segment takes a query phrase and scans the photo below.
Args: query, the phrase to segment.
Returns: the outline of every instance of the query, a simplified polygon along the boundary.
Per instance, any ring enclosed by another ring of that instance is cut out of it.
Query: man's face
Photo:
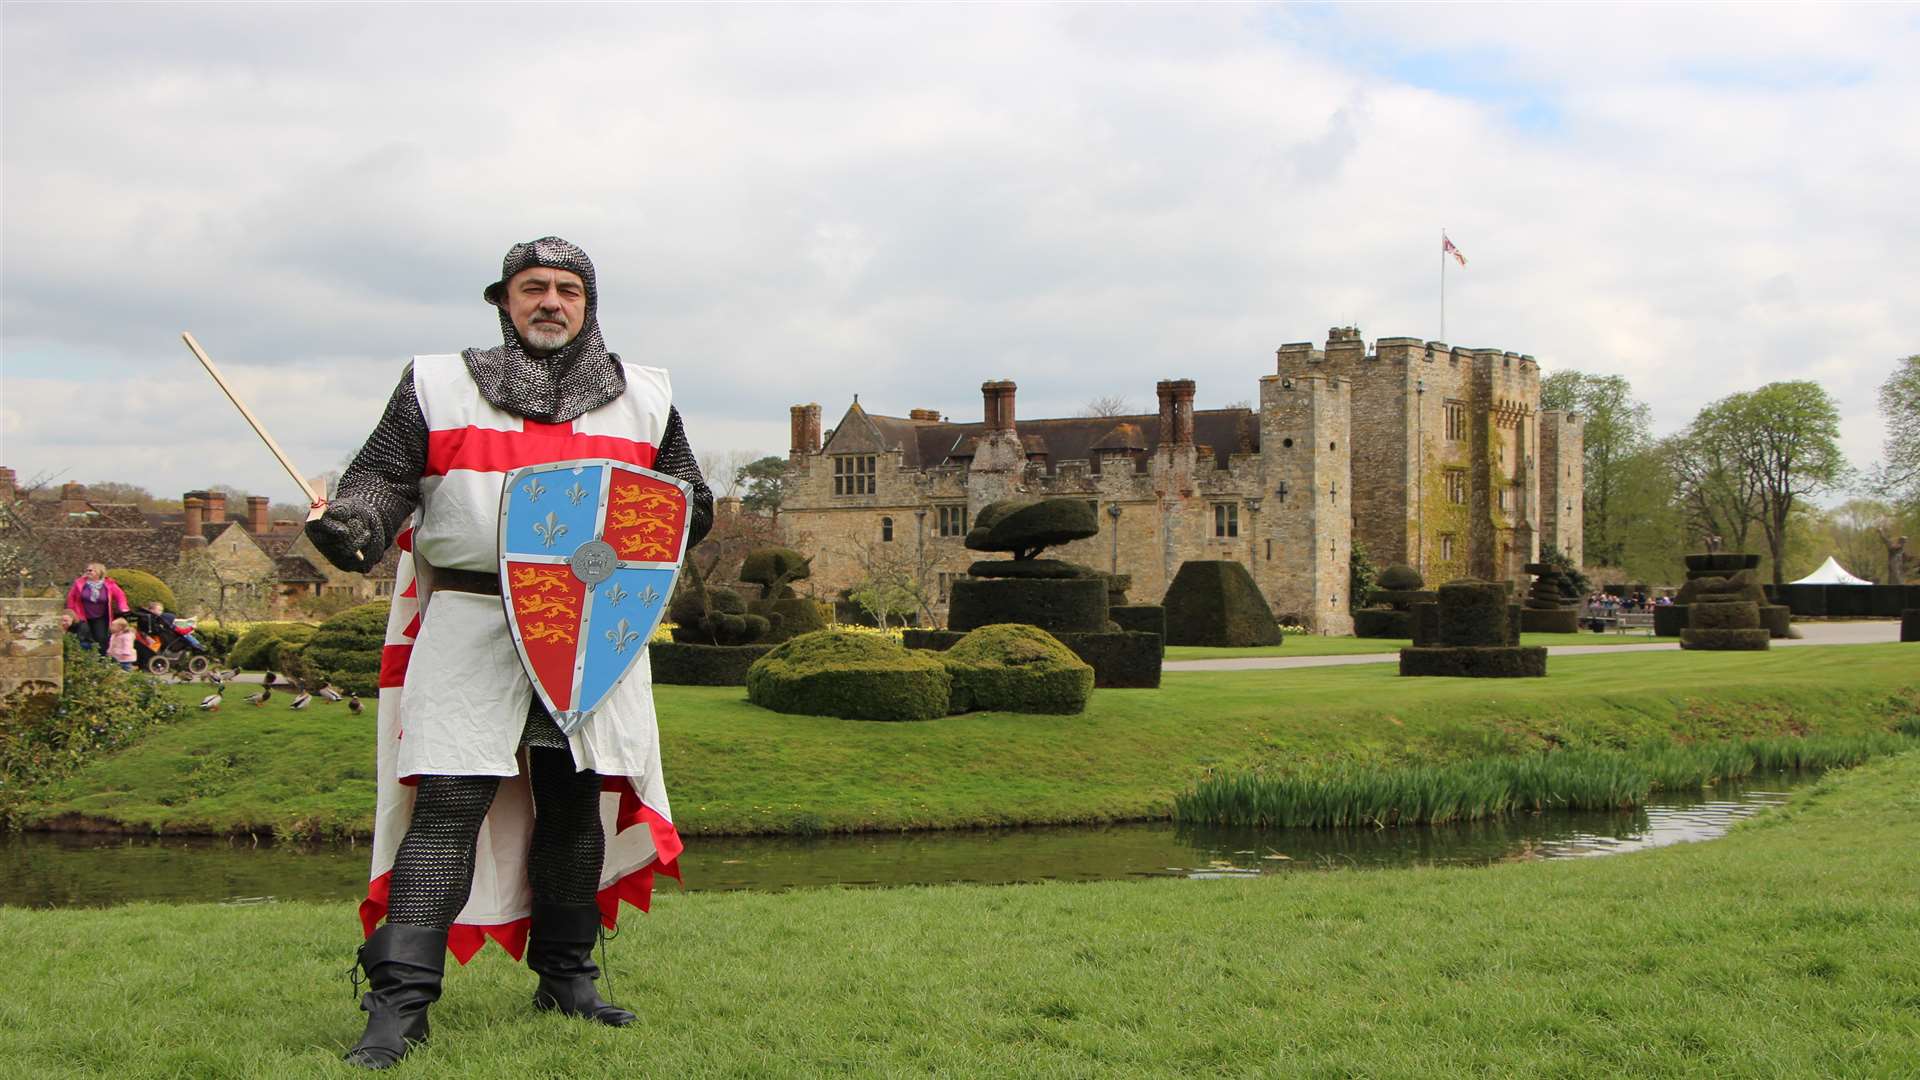
[[[504,300],[505,308],[522,342],[531,349],[548,352],[563,348],[578,334],[585,317],[586,291],[582,278],[572,271],[534,266],[517,274],[507,282]]]

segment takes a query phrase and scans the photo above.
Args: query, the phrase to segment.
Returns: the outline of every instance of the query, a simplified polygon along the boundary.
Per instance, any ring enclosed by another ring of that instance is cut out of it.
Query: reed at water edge
[[[1765,771],[1843,767],[1920,746],[1920,734],[1904,732],[1848,736],[1779,737],[1694,745],[1658,742],[1627,750],[1571,749],[1530,756],[1484,758],[1454,764],[1389,768],[1348,764],[1298,772],[1256,771],[1208,774],[1174,799],[1174,820],[1185,823],[1259,828],[1430,825],[1477,820],[1520,812],[1627,809],[1644,804],[1651,790],[1685,790]]]

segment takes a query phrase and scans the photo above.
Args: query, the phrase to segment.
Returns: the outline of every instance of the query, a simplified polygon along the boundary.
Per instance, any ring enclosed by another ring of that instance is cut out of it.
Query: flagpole
[[[1439,340],[1445,343],[1445,289],[1446,267],[1446,234],[1443,226],[1442,230],[1443,242],[1440,252],[1440,331]]]

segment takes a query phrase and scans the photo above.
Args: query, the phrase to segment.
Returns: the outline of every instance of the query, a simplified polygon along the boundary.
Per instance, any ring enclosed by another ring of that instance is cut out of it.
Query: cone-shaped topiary
[[[1098,535],[1098,519],[1086,500],[1078,498],[1057,498],[1044,500],[1003,500],[992,503],[981,509],[965,539],[965,545],[969,550],[1009,552],[1018,560],[1031,560],[1047,547]]]
[[[892,721],[931,719],[948,713],[952,680],[945,666],[932,653],[909,650],[880,635],[824,630],[799,636],[777,646],[748,669],[746,680],[749,702],[777,712]]]
[[[974,629],[948,650],[938,654],[952,678],[951,711],[993,710],[1026,713],[1078,713],[1083,711],[1094,684],[1094,670],[1058,640],[1038,628],[1021,624],[998,624]]]
[[[1194,560],[1183,563],[1167,591],[1164,602],[1168,645],[1226,646],[1280,645],[1283,639],[1279,626],[1244,564],[1229,560]]]

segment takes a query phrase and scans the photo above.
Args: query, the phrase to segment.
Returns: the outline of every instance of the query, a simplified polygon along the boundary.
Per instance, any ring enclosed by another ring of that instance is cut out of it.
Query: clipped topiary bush
[[[1387,608],[1367,608],[1353,611],[1354,636],[1360,638],[1387,639],[1411,639],[1414,635],[1415,616],[1411,610],[1404,611]]]
[[[675,627],[671,631],[674,642],[729,646],[754,643],[764,638],[772,628],[772,621],[767,616],[748,613],[746,601],[733,589],[705,586],[698,572],[689,565],[688,570],[693,571],[676,592],[668,613]]]
[[[1031,560],[1044,548],[1098,535],[1098,518],[1086,500],[1078,498],[1056,498],[1043,500],[1000,500],[981,509],[963,543],[969,550],[1007,552],[1022,561]]]
[[[879,635],[824,630],[798,636],[777,646],[749,667],[746,678],[749,702],[777,712],[895,721],[931,719],[948,713],[953,679],[939,659],[925,652],[909,650]]]
[[[1758,605],[1748,602],[1702,603],[1690,606],[1690,627],[1696,629],[1761,629],[1761,625]]]
[[[1163,605],[1145,604],[1109,606],[1108,617],[1124,631],[1152,633],[1164,638],[1166,634],[1166,615]]]
[[[758,549],[749,553],[743,561],[738,578],[743,582],[761,586],[761,599],[775,599],[790,598],[795,595],[790,586],[792,582],[810,578],[810,561],[792,549],[775,547]]]
[[[973,577],[995,579],[1072,578],[1105,577],[1082,565],[1062,560],[1034,558],[1029,560],[1003,559],[978,560],[969,565],[968,574]]]
[[[1107,591],[1104,580],[1097,578],[960,578],[951,584],[948,623],[951,630],[964,632],[999,623],[1027,623],[1052,632],[1096,632],[1106,629]]]
[[[307,668],[314,676],[331,682],[341,690],[364,696],[377,695],[385,633],[391,601],[379,600],[351,608],[325,621],[316,629],[301,652]]]
[[[1465,579],[1441,585],[1439,591],[1439,639],[1441,644],[1452,646],[1496,646],[1509,644],[1507,587],[1502,583]]]
[[[1900,642],[1920,642],[1920,608],[1911,608],[1902,610],[1900,637]]]
[[[755,643],[770,645],[784,641],[800,634],[827,628],[829,622],[819,603],[807,597],[788,596],[779,598],[752,600],[747,605],[749,613],[767,620],[770,628]]]
[[[238,639],[229,657],[230,665],[243,670],[277,670],[283,666],[282,657],[283,647],[290,646],[296,649],[311,640],[317,628],[308,624],[292,622],[261,622],[252,624]]]
[[[144,609],[147,604],[157,599],[162,603],[165,610],[172,612],[176,610],[177,604],[174,593],[168,585],[155,575],[133,568],[108,569],[108,576],[118,582],[127,597],[130,607],[135,610]]]
[[[1283,641],[1279,626],[1245,566],[1234,560],[1194,560],[1183,563],[1167,591],[1164,602],[1168,644],[1225,647],[1277,645]]]
[[[1545,677],[1547,650],[1543,647],[1494,646],[1490,647],[1446,646],[1442,647],[1410,647],[1401,649],[1399,674],[1403,676],[1476,677]]]
[[[1379,589],[1400,592],[1422,590],[1424,583],[1422,576],[1416,569],[1406,564],[1392,564],[1380,573],[1376,583]]]
[[[1709,651],[1763,651],[1769,649],[1769,637],[1766,629],[1697,629],[1689,627],[1680,632],[1682,649]]]
[[[750,666],[773,649],[773,644],[754,644],[738,646],[720,646],[661,641],[648,647],[653,683],[669,685],[744,686]]]
[[[1069,714],[1083,712],[1094,685],[1094,670],[1052,636],[1035,627],[1022,624],[998,624],[975,629],[939,656],[952,678],[950,712],[993,710],[1026,713]]]

